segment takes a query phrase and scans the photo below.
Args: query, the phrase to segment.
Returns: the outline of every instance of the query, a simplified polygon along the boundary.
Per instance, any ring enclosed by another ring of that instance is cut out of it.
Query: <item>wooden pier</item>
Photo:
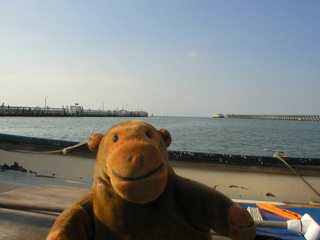
[[[95,110],[85,109],[81,106],[75,105],[77,106],[70,106],[59,108],[28,107],[12,106],[6,106],[2,105],[0,108],[0,116],[14,116],[37,117],[43,117],[47,116],[54,117],[60,117],[58,116],[65,117],[148,117],[148,113],[144,111],[138,111],[116,110]]]
[[[255,114],[227,114],[226,117],[228,118],[247,119],[258,119],[277,120],[287,120],[306,121],[320,121],[320,115],[279,115],[261,114],[263,115]]]

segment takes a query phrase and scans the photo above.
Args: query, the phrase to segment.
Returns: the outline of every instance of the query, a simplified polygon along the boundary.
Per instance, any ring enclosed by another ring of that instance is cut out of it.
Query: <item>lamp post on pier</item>
[[[45,99],[45,108],[47,108],[47,98],[50,96],[46,96]]]

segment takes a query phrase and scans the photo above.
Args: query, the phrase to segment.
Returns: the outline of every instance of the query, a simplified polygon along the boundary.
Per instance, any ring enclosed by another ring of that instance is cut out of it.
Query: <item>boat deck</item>
[[[53,212],[34,210],[17,210],[16,208],[30,207],[34,206],[46,208],[65,208],[74,202],[86,192],[88,191],[88,185],[76,182],[66,180],[46,178],[35,178],[34,175],[23,174],[19,172],[5,171],[0,171],[0,205],[3,207],[0,207],[0,239],[13,240],[27,240],[31,239],[36,240],[45,239],[51,227],[59,214],[58,212]],[[228,240],[231,238],[221,237],[223,236],[213,235],[211,239],[218,240]],[[64,183],[69,183],[69,186],[59,186],[61,180],[66,182]]]
[[[43,206],[44,208],[52,206],[64,208],[71,204],[88,190],[84,188],[74,187],[68,187],[53,185],[40,185],[54,183],[56,179],[33,178],[35,186],[31,186],[28,176],[19,172],[0,171],[0,205],[2,206],[0,209],[0,239],[17,240],[32,239],[36,240],[45,239],[49,231],[55,220],[59,215],[59,213],[33,210],[16,210],[16,208],[35,206]]]

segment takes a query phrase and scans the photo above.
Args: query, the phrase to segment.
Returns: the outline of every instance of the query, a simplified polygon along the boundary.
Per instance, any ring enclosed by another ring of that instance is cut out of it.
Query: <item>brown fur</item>
[[[152,240],[169,239],[199,240],[211,239],[210,230],[214,230],[219,234],[231,237],[236,240],[253,239],[256,231],[256,226],[250,226],[253,221],[250,215],[247,211],[219,192],[196,182],[181,177],[175,174],[169,163],[167,147],[171,144],[171,136],[165,129],[157,130],[147,123],[136,120],[132,120],[115,125],[105,134],[92,135],[88,142],[89,149],[97,153],[97,158],[92,189],[76,203],[72,205],[61,214],[50,231],[47,240],[76,239],[86,239],[139,240],[145,239]]]

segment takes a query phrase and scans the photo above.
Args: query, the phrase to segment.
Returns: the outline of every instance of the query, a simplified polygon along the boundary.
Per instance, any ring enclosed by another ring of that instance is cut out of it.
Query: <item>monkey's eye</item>
[[[152,138],[152,134],[151,136],[150,132],[146,132],[146,136],[150,138]]]
[[[118,137],[116,134],[113,139],[114,142],[117,142],[119,138]]]

